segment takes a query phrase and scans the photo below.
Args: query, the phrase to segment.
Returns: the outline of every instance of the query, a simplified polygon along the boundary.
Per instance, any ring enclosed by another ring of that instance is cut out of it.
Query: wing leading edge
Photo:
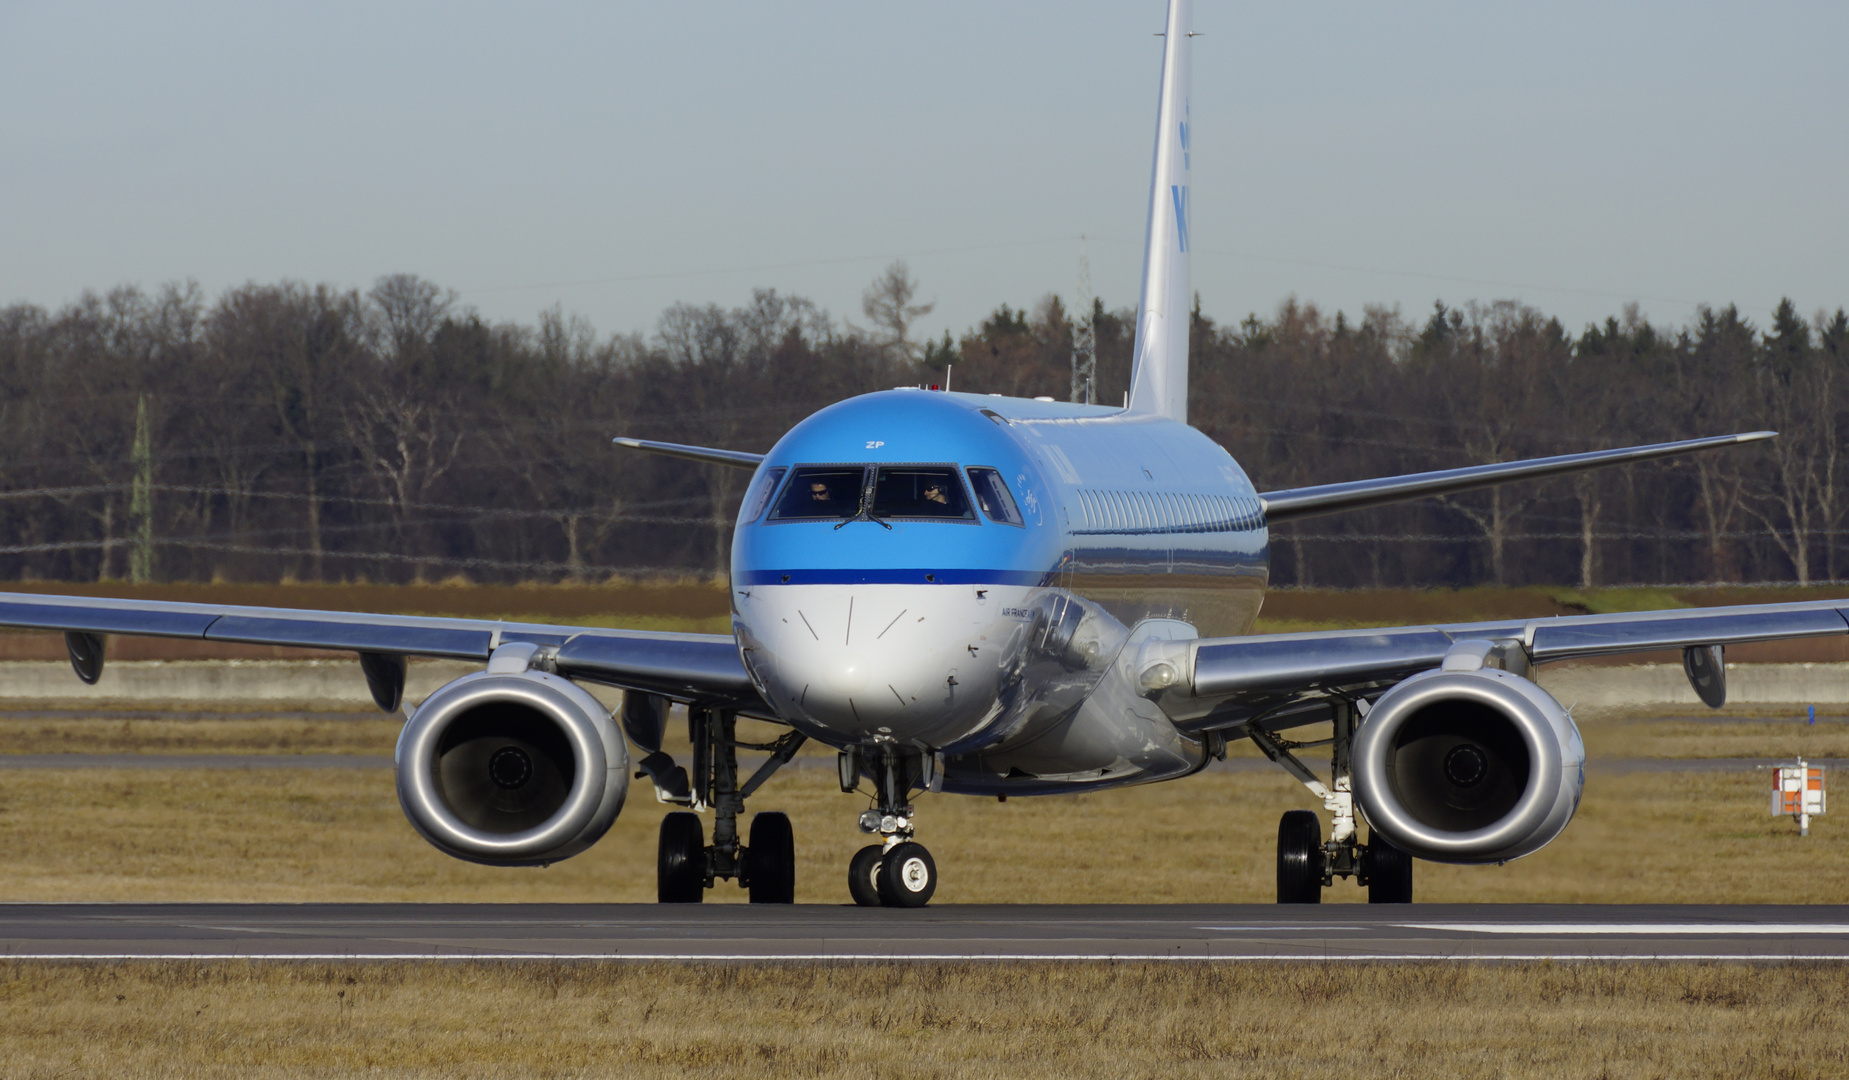
[[[122,634],[312,648],[396,656],[415,656],[485,661],[501,644],[530,643],[557,650],[551,661],[561,673],[686,701],[729,705],[754,711],[764,708],[744,668],[734,638],[723,635],[661,633],[454,618],[389,615],[240,606],[0,593],[0,627],[84,634]]]
[[[763,462],[764,455],[745,452],[623,437],[617,437],[612,440],[616,445],[705,463],[753,469]]]
[[[1274,491],[1260,494],[1268,524],[1421,498],[1447,495],[1525,479],[1536,479],[1775,438],[1777,432],[1762,431],[1542,458]]]
[[[1307,695],[1335,692],[1362,696],[1418,672],[1440,667],[1454,650],[1482,646],[1503,650],[1521,666],[1595,656],[1801,638],[1849,635],[1849,599],[1522,620],[1250,636],[1151,644],[1138,672],[1169,714],[1202,729]]]

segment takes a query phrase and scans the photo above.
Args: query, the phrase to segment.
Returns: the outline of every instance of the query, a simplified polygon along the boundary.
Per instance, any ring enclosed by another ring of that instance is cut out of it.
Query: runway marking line
[[[1681,923],[1647,924],[1611,923],[1607,924],[1535,923],[1400,923],[1395,925],[1401,928],[1487,934],[1517,934],[1547,936],[1573,935],[1594,936],[1714,935],[1721,936],[1746,935],[1849,935],[1849,924],[1699,924]]]
[[[823,961],[896,962],[1049,961],[1072,962],[1379,962],[1490,961],[1586,961],[1590,962],[1685,961],[1828,962],[1849,961],[1849,953],[1780,955],[1715,953],[1622,954],[1577,953],[1424,954],[1337,953],[1323,954],[1202,954],[1198,955],[1113,953],[1087,954],[882,954],[802,953],[766,954],[664,954],[450,953],[355,954],[351,953],[86,953],[3,954],[0,959],[38,961],[315,961],[501,961],[524,960],[587,962],[816,962]]]

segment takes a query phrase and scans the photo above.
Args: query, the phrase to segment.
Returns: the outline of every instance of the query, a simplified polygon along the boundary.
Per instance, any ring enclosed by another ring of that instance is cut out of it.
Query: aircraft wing
[[[739,468],[754,469],[761,463],[765,455],[745,452],[623,437],[618,437],[611,440],[617,445],[690,460]]]
[[[430,657],[485,661],[499,645],[526,642],[557,649],[552,661],[561,674],[686,701],[758,711],[765,709],[744,668],[732,636],[664,633],[483,620],[27,594],[0,593],[0,627],[94,635],[121,634],[340,650],[381,657]]]
[[[1538,479],[1775,438],[1776,432],[1760,431],[1509,462],[1503,462],[1421,473],[1266,492],[1259,494],[1269,525],[1319,515],[1469,491],[1525,479]]]
[[[1465,662],[1480,667],[1477,659],[1490,652],[1511,670],[1566,659],[1682,648],[1692,683],[1705,661],[1690,652],[1745,642],[1849,635],[1849,599],[1502,621],[1152,642],[1145,646],[1137,668],[1142,684],[1182,726],[1196,730],[1236,727],[1262,717],[1312,722],[1321,699],[1332,692],[1370,699],[1403,677],[1442,666],[1450,655],[1470,654]],[[1724,701],[1724,670],[1719,684]]]

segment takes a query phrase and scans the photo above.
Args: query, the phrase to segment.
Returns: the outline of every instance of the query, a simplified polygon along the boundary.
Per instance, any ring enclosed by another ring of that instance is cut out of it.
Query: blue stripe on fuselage
[[[1050,584],[1054,574],[1050,572],[985,569],[874,568],[852,569],[845,568],[825,569],[790,568],[781,570],[752,569],[736,574],[737,583],[748,586],[840,584],[1005,585],[1032,587]]]

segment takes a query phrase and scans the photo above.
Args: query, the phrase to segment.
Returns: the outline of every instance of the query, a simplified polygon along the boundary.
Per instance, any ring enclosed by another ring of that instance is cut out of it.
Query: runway
[[[117,961],[126,959],[796,961],[1186,960],[1379,961],[1404,960],[1849,960],[1849,906],[1517,905],[1333,905],[1287,909],[1272,905],[1074,906],[951,906],[899,911],[828,906],[658,905],[264,905],[0,904],[0,956],[15,959]]]

